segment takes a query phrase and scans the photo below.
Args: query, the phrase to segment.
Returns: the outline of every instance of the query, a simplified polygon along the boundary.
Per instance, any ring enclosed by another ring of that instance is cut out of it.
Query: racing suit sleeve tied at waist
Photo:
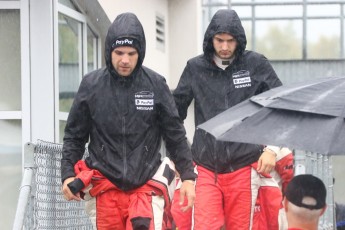
[[[82,198],[87,201],[96,198],[96,202],[112,202],[103,199],[112,199],[116,196],[118,200],[127,201],[123,204],[126,208],[122,210],[131,221],[134,229],[134,225],[150,225],[150,221],[156,219],[152,217],[154,214],[151,207],[154,199],[161,197],[162,201],[162,212],[164,212],[163,219],[162,221],[164,226],[170,226],[172,220],[170,212],[170,207],[176,184],[175,177],[175,170],[174,165],[169,158],[164,158],[159,168],[153,178],[144,185],[136,189],[129,191],[123,191],[113,184],[97,170],[91,169],[86,165],[85,161],[81,160],[76,163],[74,168],[75,170],[76,176],[75,180],[68,185],[73,193],[78,193],[79,191]],[[96,213],[97,218],[90,217],[91,221],[97,221],[97,223],[92,223],[99,229],[104,229],[113,221],[108,218],[100,218],[101,214],[99,210],[93,210],[91,213]],[[94,209],[97,209],[97,205],[94,205]],[[90,211],[87,210],[88,215]],[[117,203],[114,207],[118,205]]]

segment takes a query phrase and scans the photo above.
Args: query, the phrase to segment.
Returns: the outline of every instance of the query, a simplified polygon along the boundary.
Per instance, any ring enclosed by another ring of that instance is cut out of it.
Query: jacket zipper
[[[122,120],[122,125],[123,141],[123,147],[122,145],[123,153],[123,160],[124,166],[123,177],[123,181],[125,181],[125,179],[127,172],[127,160],[126,147],[125,130],[126,130],[125,127],[125,118],[123,115]]]

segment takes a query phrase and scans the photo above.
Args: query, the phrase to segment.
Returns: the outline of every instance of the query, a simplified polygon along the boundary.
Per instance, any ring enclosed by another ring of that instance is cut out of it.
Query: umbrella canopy
[[[317,79],[312,81],[296,83],[292,85],[278,87],[252,97],[212,118],[198,127],[213,135],[217,140],[224,141],[240,142],[281,146],[328,155],[345,155],[345,77],[334,77]]]

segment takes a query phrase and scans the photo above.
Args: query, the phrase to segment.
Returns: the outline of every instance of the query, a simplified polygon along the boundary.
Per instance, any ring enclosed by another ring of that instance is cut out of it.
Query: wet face
[[[215,50],[215,54],[222,59],[229,59],[233,57],[237,46],[237,42],[235,38],[231,35],[227,33],[218,33],[220,34],[216,34],[213,38],[213,46]]]
[[[118,47],[113,50],[111,55],[112,59],[112,64],[114,68],[120,76],[126,77],[130,75],[133,71],[135,68],[137,64],[139,55],[136,49],[132,47],[128,46],[121,46],[119,47]]]

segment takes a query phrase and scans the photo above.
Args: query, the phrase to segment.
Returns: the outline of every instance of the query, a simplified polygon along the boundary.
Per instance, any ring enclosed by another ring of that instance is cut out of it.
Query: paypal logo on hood
[[[115,45],[115,46],[128,45],[133,45],[133,40],[130,40],[126,38],[127,39],[121,40],[116,40]]]

